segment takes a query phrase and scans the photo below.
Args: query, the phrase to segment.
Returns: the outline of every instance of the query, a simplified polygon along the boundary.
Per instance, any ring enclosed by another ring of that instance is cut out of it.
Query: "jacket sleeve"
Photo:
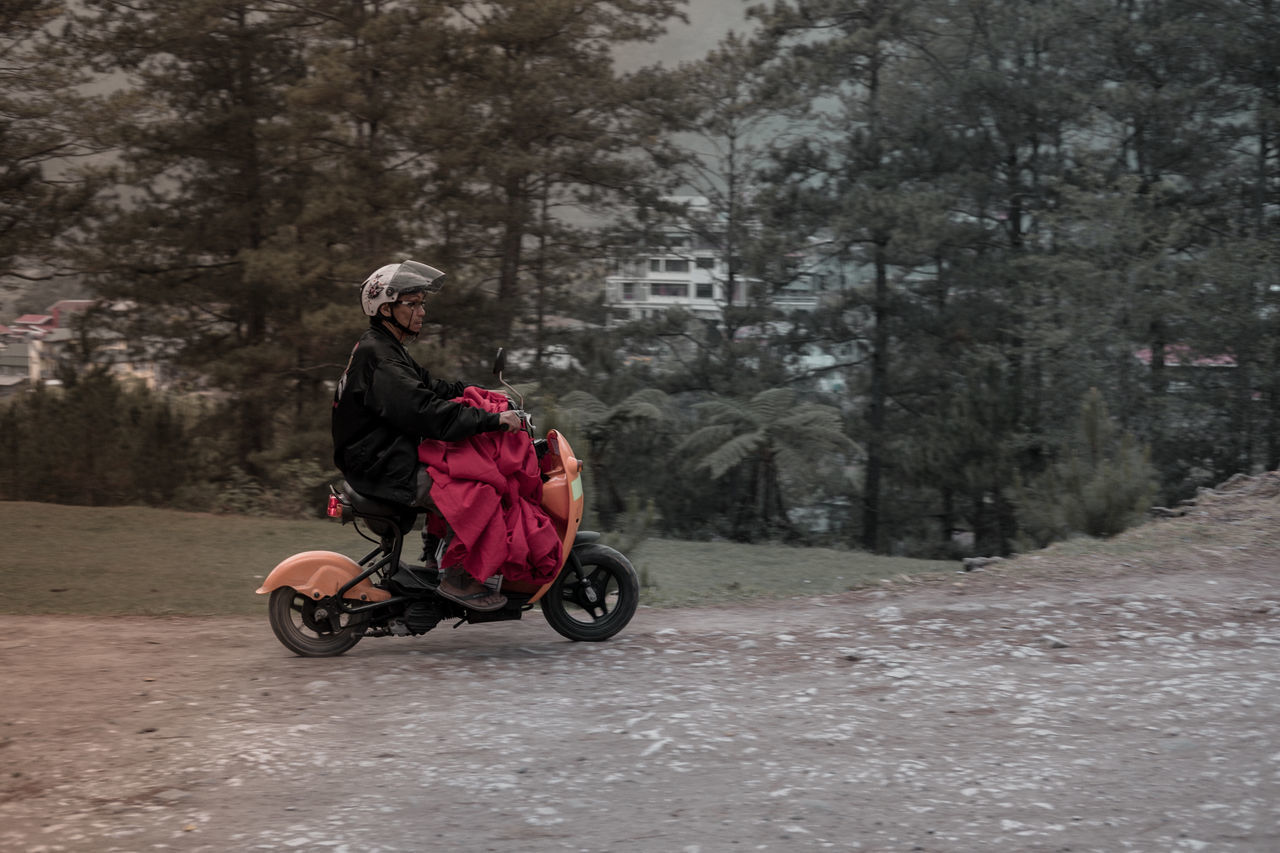
[[[365,402],[373,411],[407,435],[446,441],[459,441],[480,433],[500,429],[499,415],[454,402],[451,397],[461,395],[461,383],[424,382],[422,376],[410,365],[394,359],[384,359],[375,368]],[[457,394],[451,394],[454,385],[458,385]]]
[[[459,380],[451,383],[443,380],[432,379],[424,368],[423,373],[424,382],[432,393],[450,400],[454,399],[462,395],[467,385]]]

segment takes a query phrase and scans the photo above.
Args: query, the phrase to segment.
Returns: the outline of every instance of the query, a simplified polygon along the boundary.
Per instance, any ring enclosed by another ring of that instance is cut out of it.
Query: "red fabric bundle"
[[[429,466],[433,483],[430,495],[455,535],[444,556],[442,567],[461,565],[480,582],[499,572],[505,579],[545,583],[553,578],[561,565],[562,542],[542,504],[542,482],[536,453],[527,433],[485,432],[460,442],[425,440],[419,445],[418,459]],[[505,411],[509,405],[505,395],[470,386],[456,401],[493,412]],[[433,519],[433,532],[440,533],[438,519]]]

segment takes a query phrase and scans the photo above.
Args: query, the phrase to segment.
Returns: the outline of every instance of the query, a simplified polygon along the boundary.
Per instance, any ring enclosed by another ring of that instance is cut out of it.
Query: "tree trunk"
[[[885,415],[888,387],[889,345],[889,302],[886,249],[888,238],[880,236],[875,244],[874,261],[875,268],[874,323],[872,342],[869,399],[867,420],[868,434],[866,445],[867,455],[863,494],[862,533],[862,545],[866,550],[877,552],[881,550],[880,540],[881,482],[885,446],[884,437]]]
[[[1253,466],[1255,421],[1254,413],[1252,356],[1248,349],[1242,347],[1235,350],[1237,365],[1232,373],[1233,385],[1230,408],[1231,440],[1232,447],[1230,452],[1233,469],[1230,473],[1250,473]]]
[[[1272,345],[1271,358],[1269,368],[1269,385],[1267,399],[1267,424],[1266,467],[1269,472],[1280,468],[1280,340]]]
[[[549,198],[549,182],[544,182],[539,197],[539,214],[538,247],[533,272],[535,291],[535,304],[534,308],[535,322],[534,334],[535,356],[534,361],[536,373],[541,374],[546,346],[546,334],[545,327],[549,292],[547,260],[549,242],[548,236],[551,225]]]
[[[511,174],[506,179],[504,187],[506,209],[500,246],[497,316],[499,331],[505,336],[519,311],[519,276],[522,259],[523,240],[526,228],[525,213],[526,200],[523,175]]]
[[[950,547],[954,540],[955,530],[955,522],[954,491],[950,486],[944,486],[939,489],[942,507],[941,514],[941,537],[944,545]]]

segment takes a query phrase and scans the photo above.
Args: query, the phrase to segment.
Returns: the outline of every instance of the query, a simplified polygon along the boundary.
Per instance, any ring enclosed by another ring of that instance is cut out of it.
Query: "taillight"
[[[329,518],[342,519],[344,516],[344,508],[341,498],[335,494],[331,494],[328,499],[326,513]]]

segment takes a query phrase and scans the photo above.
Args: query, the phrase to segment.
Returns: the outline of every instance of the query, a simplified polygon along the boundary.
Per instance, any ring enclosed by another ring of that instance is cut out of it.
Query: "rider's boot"
[[[440,596],[453,601],[467,608],[482,612],[498,610],[508,602],[506,596],[493,591],[487,586],[477,581],[461,566],[454,566],[445,570],[437,592]]]
[[[422,532],[423,549],[420,561],[425,565],[432,566],[436,565],[436,556],[441,540],[439,537],[429,532],[424,525]]]

